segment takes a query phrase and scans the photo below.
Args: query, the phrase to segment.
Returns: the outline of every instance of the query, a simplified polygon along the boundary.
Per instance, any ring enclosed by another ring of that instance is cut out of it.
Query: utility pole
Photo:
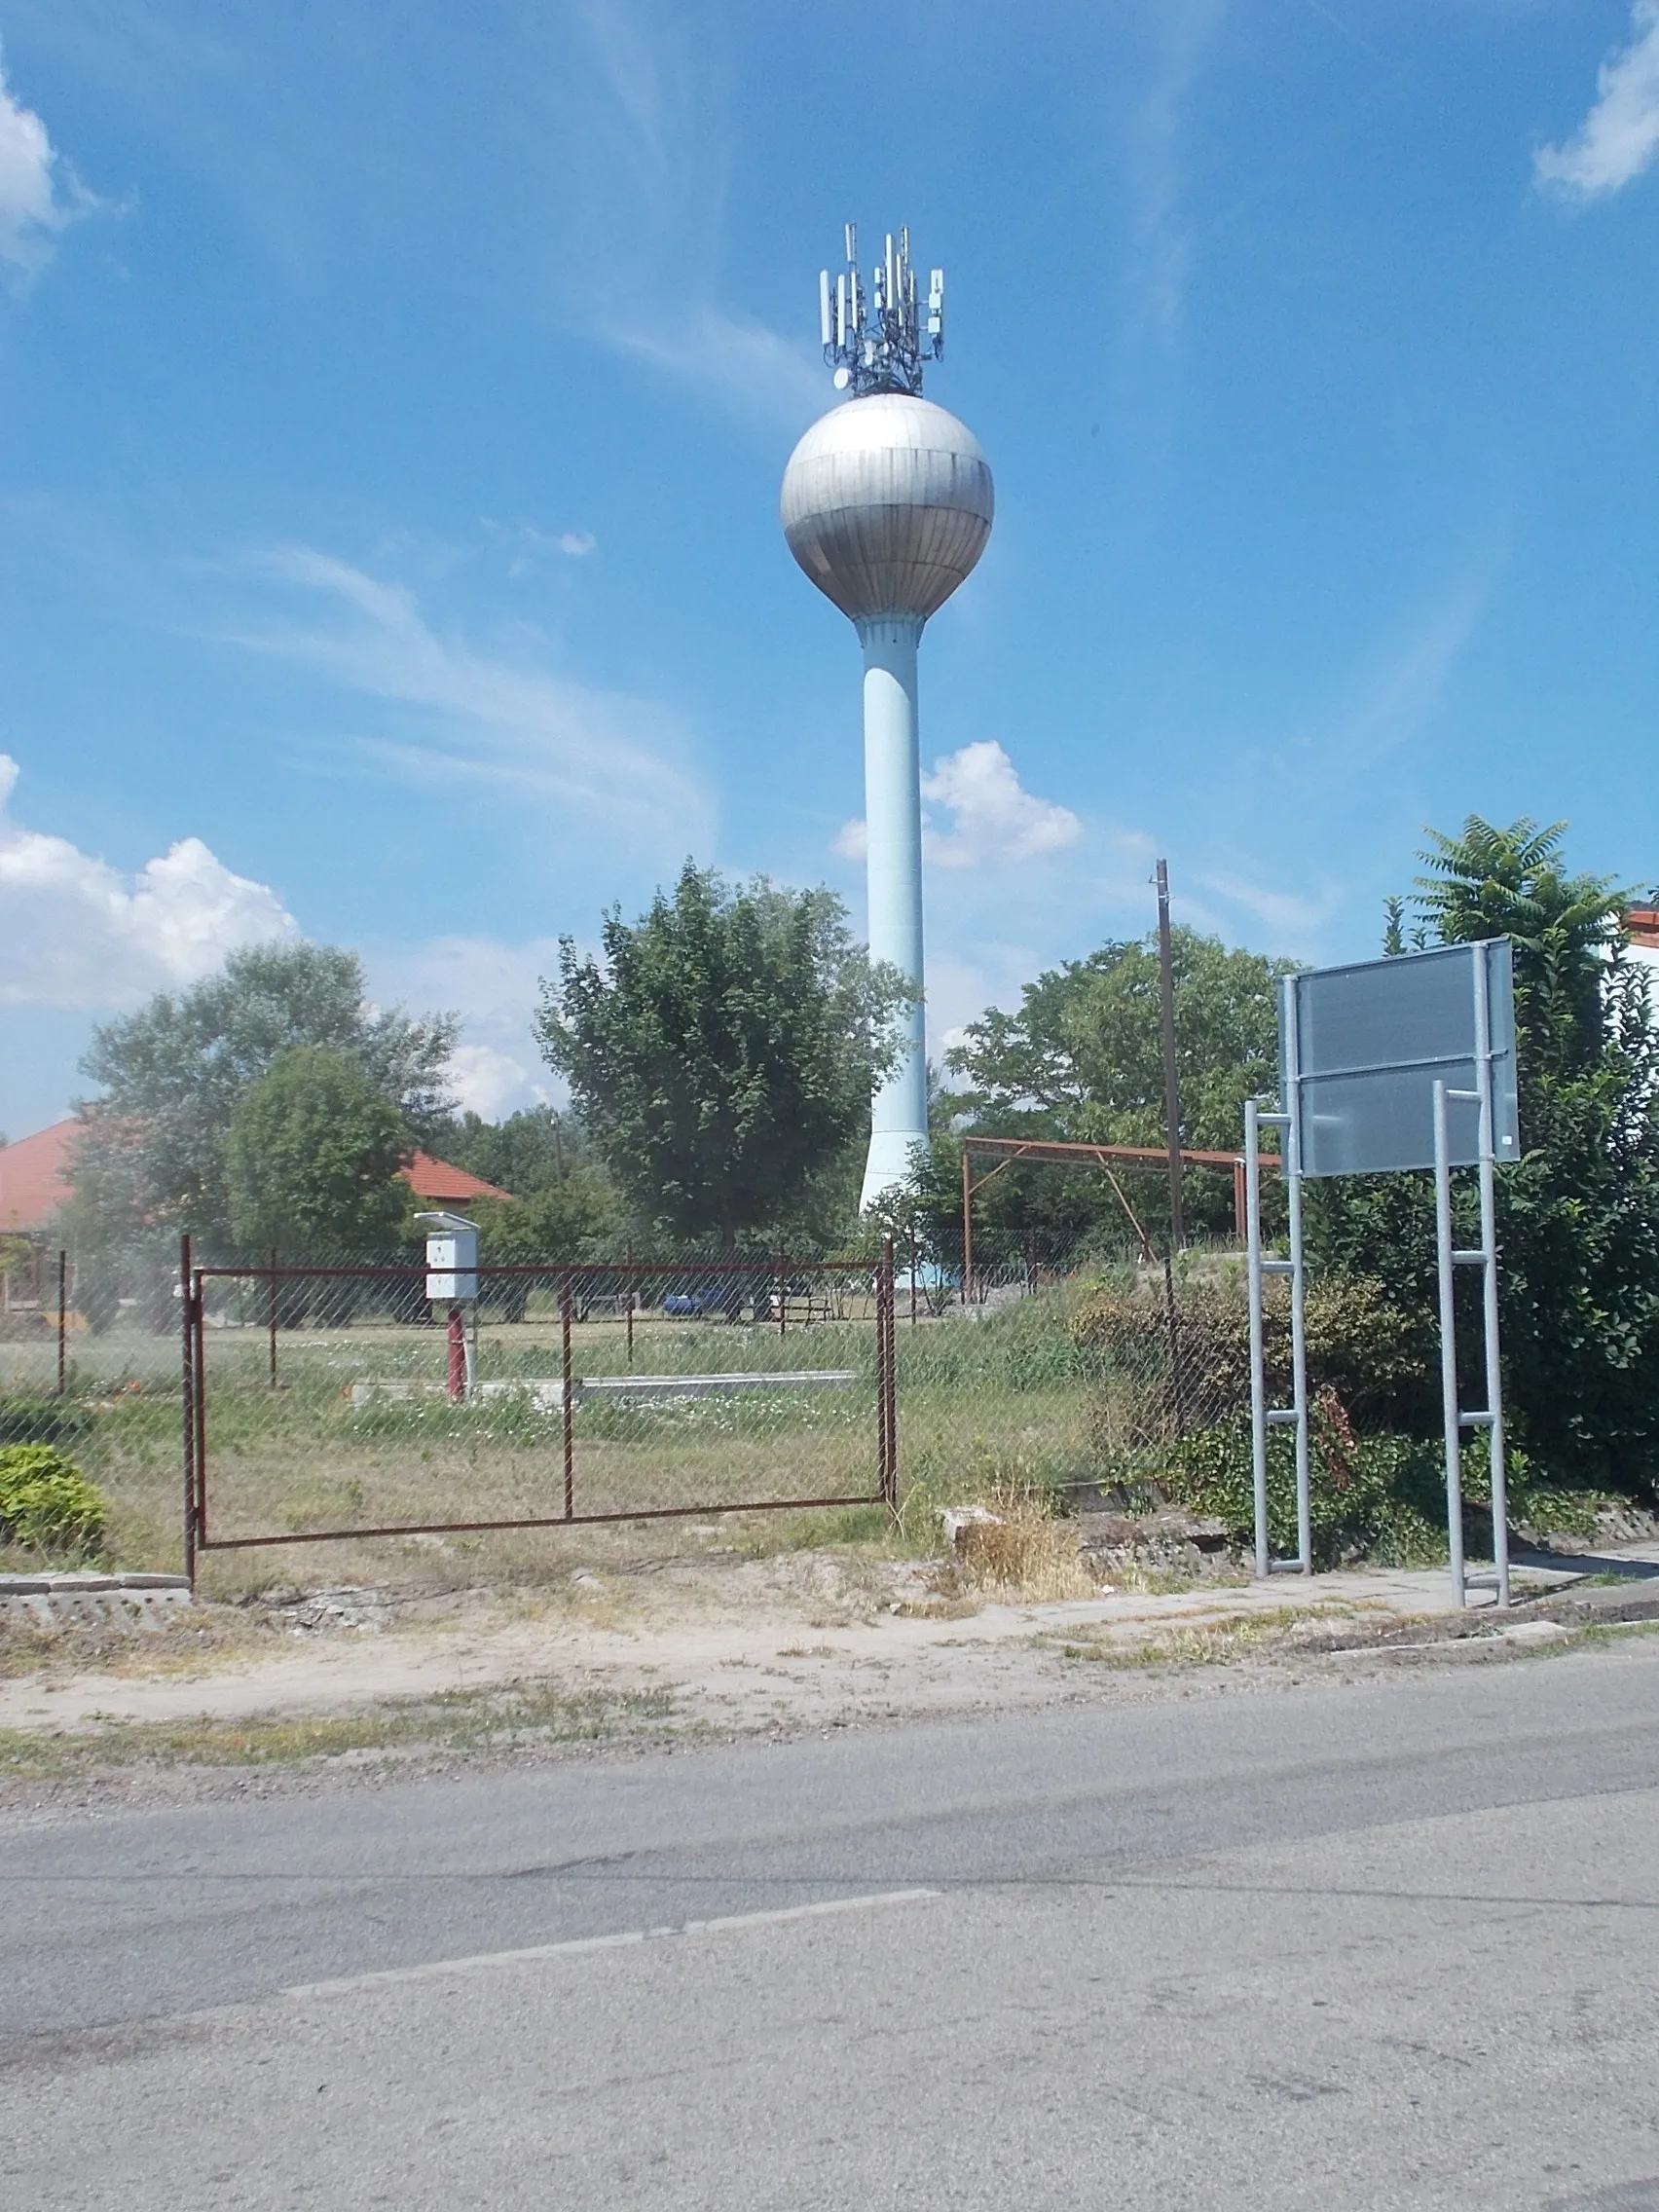
[[[1161,858],[1157,864],[1157,879],[1165,1100],[1165,1115],[1171,1225],[1170,1251],[1180,1251],[1185,1242],[1177,1052],[1174,1007],[1174,987],[1167,864]]]
[[[1182,1170],[1172,952],[1166,861],[1160,859],[1157,864],[1161,986],[1165,1087],[1165,1110],[1170,1209],[1170,1233],[1164,1259],[1164,1281],[1174,1416],[1177,1435],[1186,1434],[1186,1400],[1174,1274],[1174,1253],[1184,1246],[1185,1236],[1181,1180]]]

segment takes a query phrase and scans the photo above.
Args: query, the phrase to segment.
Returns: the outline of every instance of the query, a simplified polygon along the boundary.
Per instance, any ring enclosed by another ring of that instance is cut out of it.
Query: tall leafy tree
[[[1645,969],[1627,957],[1623,914],[1630,897],[1609,878],[1567,869],[1564,827],[1523,819],[1503,828],[1471,816],[1456,836],[1433,833],[1412,900],[1394,903],[1385,943],[1392,949],[1510,935],[1515,954],[1522,1159],[1497,1172],[1505,1400],[1515,1437],[1559,1478],[1650,1491],[1659,1479],[1659,1051]],[[1428,1177],[1404,1175],[1315,1185],[1309,1213],[1313,1254],[1324,1265],[1381,1276],[1406,1309],[1432,1315],[1434,1293],[1433,1195]],[[1461,1348],[1471,1360],[1478,1347],[1478,1319],[1471,1310]],[[1459,1197],[1472,1235],[1472,1191]]]
[[[413,1205],[411,1189],[398,1172],[413,1147],[402,1117],[381,1092],[354,1052],[304,1045],[278,1052],[268,1071],[241,1094],[232,1112],[225,1149],[225,1172],[233,1235],[245,1250],[281,1249],[291,1255],[361,1257],[387,1251],[406,1225]]]
[[[1082,1142],[1161,1143],[1164,1102],[1160,963],[1155,939],[1108,943],[1084,959],[1045,973],[1025,987],[1017,1013],[991,1011],[968,1028],[945,1061],[957,1083],[951,1105],[987,1127],[1041,1118],[1048,1135]],[[1293,964],[1228,947],[1213,938],[1179,927],[1171,934],[1183,1140],[1197,1149],[1237,1148],[1244,1100],[1276,1083],[1276,985]]]
[[[221,972],[184,994],[160,994],[135,1014],[100,1026],[81,1066],[103,1091],[85,1114],[77,1184],[119,1186],[151,1228],[189,1226],[211,1243],[232,1234],[224,1150],[236,1105],[286,1051],[313,1046],[350,1056],[374,1090],[419,1138],[442,1122],[447,1069],[458,1024],[448,1015],[412,1016],[400,1008],[379,1009],[368,1000],[359,957],[342,948],[300,944],[244,948],[229,955]],[[107,1134],[130,1158],[125,1177],[101,1175],[96,1162]]]
[[[773,1235],[799,1224],[840,1160],[867,1128],[870,1089],[895,1059],[895,1016],[905,996],[900,977],[872,966],[851,938],[841,903],[826,888],[795,893],[759,879],[733,890],[719,875],[687,862],[672,898],[659,893],[645,917],[628,924],[614,908],[604,918],[601,960],[582,956],[571,940],[562,940],[559,981],[544,983],[538,1029],[545,1056],[570,1082],[574,1103],[623,1195],[641,1217],[684,1239],[717,1238],[727,1248],[762,1231]]]
[[[1025,988],[1016,1012],[991,1011],[970,1026],[945,1060],[954,1086],[941,1102],[947,1119],[993,1134],[1045,1136],[1064,1141],[1159,1145],[1164,1142],[1164,1084],[1160,966],[1156,939],[1111,941],[1088,957],[1044,973]],[[1183,1144],[1192,1149],[1236,1150],[1241,1142],[1244,1099],[1276,1088],[1277,981],[1294,964],[1225,946],[1218,939],[1177,927],[1171,940]],[[1115,1238],[1129,1233],[1118,1201],[1102,1178],[1014,1167],[988,1186],[983,1203],[987,1243],[1065,1242],[1094,1226]],[[1232,1222],[1231,1185],[1224,1177],[1192,1175],[1186,1195],[1193,1227],[1220,1230]],[[956,1175],[955,1149],[947,1130],[937,1137],[927,1176],[940,1237],[948,1242],[942,1209]],[[1134,1177],[1132,1198],[1142,1219],[1161,1233],[1168,1221],[1165,1192],[1156,1176]]]
[[[604,1174],[591,1139],[579,1120],[570,1113],[542,1103],[492,1123],[473,1112],[463,1112],[433,1132],[429,1144],[445,1160],[522,1198],[556,1188],[580,1172]]]

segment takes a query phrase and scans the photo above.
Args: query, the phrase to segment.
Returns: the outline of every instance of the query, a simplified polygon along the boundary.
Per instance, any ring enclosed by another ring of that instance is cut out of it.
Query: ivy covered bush
[[[1316,1414],[1312,1421],[1309,1493],[1314,1567],[1324,1568],[1362,1558],[1382,1566],[1428,1565],[1447,1557],[1446,1509],[1441,1447],[1429,1440],[1393,1432],[1358,1436],[1338,1419]],[[1225,1525],[1230,1539],[1242,1549],[1253,1541],[1254,1515],[1250,1422],[1247,1416],[1198,1432],[1170,1447],[1157,1481],[1171,1502]],[[1274,1428],[1268,1437],[1268,1496],[1271,1544],[1277,1557],[1294,1556],[1297,1542],[1294,1437],[1288,1429]]]
[[[28,1443],[0,1448],[0,1540],[52,1554],[80,1558],[95,1554],[101,1546],[108,1521],[102,1495],[64,1453],[53,1445]]]

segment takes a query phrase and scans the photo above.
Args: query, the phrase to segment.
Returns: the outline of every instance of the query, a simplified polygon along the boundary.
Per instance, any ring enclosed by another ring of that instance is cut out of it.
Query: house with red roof
[[[514,1195],[417,1149],[408,1165],[400,1171],[420,1198],[431,1209],[464,1212],[467,1204],[480,1198],[511,1199]]]
[[[69,1168],[71,1148],[81,1124],[71,1117],[0,1148],[0,1233],[40,1236],[71,1194]],[[418,1149],[402,1173],[424,1204],[446,1210],[461,1210],[479,1198],[511,1199],[512,1194]]]
[[[29,1136],[0,1147],[0,1234],[39,1235],[71,1194],[68,1172],[70,1148],[81,1124],[70,1117]]]

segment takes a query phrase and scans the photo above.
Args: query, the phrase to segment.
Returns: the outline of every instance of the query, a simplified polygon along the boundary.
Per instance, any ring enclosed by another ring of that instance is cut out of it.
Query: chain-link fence
[[[216,1585],[266,1554],[288,1574],[313,1572],[283,1547],[329,1534],[394,1530],[410,1540],[477,1529],[717,1514],[833,1501],[967,1496],[995,1484],[1136,1502],[1192,1438],[1242,1418],[1249,1401],[1241,1258],[1189,1255],[1171,1283],[1161,1267],[1025,1256],[978,1270],[967,1307],[955,1276],[902,1248],[890,1275],[880,1262],[656,1260],[485,1269],[457,1341],[419,1266],[348,1270],[250,1267],[203,1270],[188,1331],[176,1262],[133,1282],[94,1328],[77,1303],[73,1255],[66,1260],[60,1320],[55,1251],[39,1266],[41,1299],[16,1298],[0,1331],[0,1439],[58,1442],[108,1501],[108,1555],[130,1567],[177,1567],[187,1497],[196,1536],[217,1554]],[[369,1550],[350,1555],[353,1573],[375,1572]],[[511,1561],[493,1539],[493,1571]]]
[[[480,1268],[475,1300],[452,1307],[428,1299],[424,1269],[204,1269],[194,1272],[186,1352],[191,1542],[203,1552],[378,1534],[415,1535],[893,1500],[892,1277],[886,1263],[694,1261]]]
[[[964,1492],[991,1483],[1028,1487],[1085,1503],[1090,1495],[1132,1494],[1159,1479],[1184,1441],[1248,1411],[1248,1353],[1240,1261],[1224,1256],[1186,1269],[1180,1281],[1167,1280],[1161,1268],[1085,1264],[1070,1272],[1022,1262],[976,1272],[973,1300],[964,1308],[954,1294],[931,1314],[921,1301],[912,1319],[904,1280],[900,1277],[896,1363],[904,1483]]]
[[[106,1552],[128,1567],[176,1570],[180,1563],[181,1477],[181,1302],[176,1265],[163,1261],[130,1270],[117,1290],[102,1270],[79,1262],[75,1251],[41,1238],[0,1238],[0,1453],[17,1444],[52,1447],[88,1478],[107,1506]],[[39,1569],[42,1557],[0,1522],[0,1568]],[[49,1549],[55,1567],[73,1563]]]

